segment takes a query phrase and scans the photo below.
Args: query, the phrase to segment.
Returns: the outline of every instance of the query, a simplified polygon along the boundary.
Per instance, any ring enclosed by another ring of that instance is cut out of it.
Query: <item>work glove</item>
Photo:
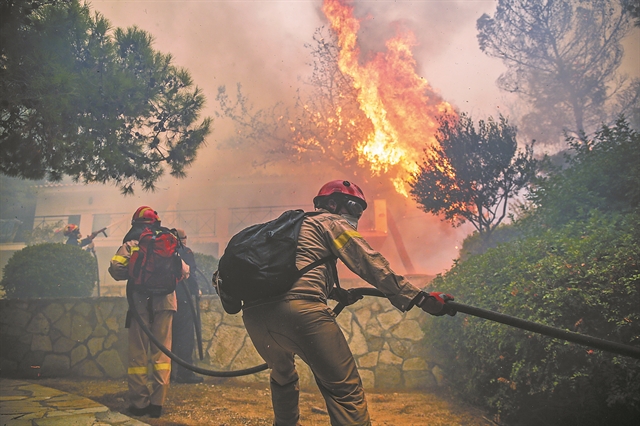
[[[349,290],[338,287],[334,287],[329,296],[329,299],[337,301],[341,303],[346,306],[350,306],[359,300],[363,298],[362,294],[358,294],[350,289]]]
[[[437,316],[449,315],[453,316],[458,312],[446,304],[447,301],[452,301],[455,299],[452,295],[439,292],[426,293],[421,291],[414,300],[414,304],[419,307],[424,311],[432,315]]]

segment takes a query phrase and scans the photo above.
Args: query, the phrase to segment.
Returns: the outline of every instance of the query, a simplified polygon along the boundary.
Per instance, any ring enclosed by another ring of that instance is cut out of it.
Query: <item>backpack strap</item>
[[[311,270],[325,263],[329,262],[334,259],[335,259],[335,255],[328,255],[328,256],[318,259],[299,270],[299,273],[300,277],[301,277]]]
[[[336,258],[334,255],[328,255],[313,262],[309,264],[302,268],[299,272],[299,277],[301,277],[311,270],[315,268]],[[325,212],[319,211],[312,211],[306,212],[304,214],[305,219],[306,217],[315,216],[321,214],[325,214]],[[335,271],[334,274],[337,279],[337,271]]]
[[[340,286],[338,273],[337,269],[337,265],[335,263],[331,262],[330,264],[329,262],[329,267],[331,270],[333,274],[335,288],[342,290],[341,286]],[[330,293],[333,289],[333,286],[331,290],[330,288]]]
[[[138,255],[135,262],[133,270],[133,277],[137,278],[140,273],[144,259],[141,259],[141,257],[145,257],[147,256],[143,256],[141,251],[139,251]]]
[[[329,294],[329,298],[337,301],[345,307],[353,304],[359,300],[362,299],[362,295],[353,297],[351,295],[351,290],[344,289],[340,286],[336,263],[330,263],[330,268],[333,273],[335,286],[330,290]]]

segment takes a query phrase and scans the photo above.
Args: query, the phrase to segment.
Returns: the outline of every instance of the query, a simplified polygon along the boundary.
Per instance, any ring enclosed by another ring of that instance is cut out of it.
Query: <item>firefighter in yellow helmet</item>
[[[298,374],[294,362],[294,355],[298,355],[311,369],[326,405],[332,425],[371,425],[362,383],[355,361],[345,338],[336,322],[335,314],[326,304],[334,284],[333,265],[326,263],[311,270],[301,277],[287,293],[267,300],[247,302],[242,307],[244,324],[257,350],[271,369],[270,384],[276,426],[300,425]],[[387,260],[370,246],[357,231],[358,220],[367,206],[364,194],[358,186],[348,181],[336,180],[325,184],[314,199],[314,206],[325,213],[305,218],[302,224],[297,245],[296,263],[298,270],[319,259],[332,255],[339,259],[352,271],[384,293],[391,303],[403,313],[416,306],[433,315],[456,314],[446,306],[445,301],[454,298],[437,292],[425,293],[392,271]]]
[[[87,249],[93,249],[93,240],[97,234],[97,233],[91,235],[83,239],[78,226],[74,224],[67,224],[63,229],[63,235],[68,238],[65,244],[72,245]]]

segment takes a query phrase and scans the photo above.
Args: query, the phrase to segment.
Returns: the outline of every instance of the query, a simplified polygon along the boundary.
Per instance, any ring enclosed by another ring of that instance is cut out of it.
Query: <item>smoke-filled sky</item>
[[[173,55],[175,65],[187,68],[208,99],[204,115],[213,116],[217,88],[222,85],[233,91],[237,82],[241,83],[248,98],[259,108],[282,102],[289,103],[311,71],[308,44],[317,28],[330,25],[323,14],[321,0],[298,1],[256,0],[178,0],[151,1],[143,0],[92,0],[91,7],[106,17],[114,27],[137,26],[153,35],[155,40],[154,49]],[[500,114],[513,115],[519,109],[515,98],[500,92],[494,82],[505,69],[501,62],[482,53],[476,39],[476,21],[484,12],[493,15],[497,2],[493,0],[456,0],[382,1],[354,1],[355,14],[361,21],[359,41],[362,52],[383,50],[385,41],[394,35],[398,27],[410,30],[415,34],[417,41],[413,54],[418,63],[417,74],[426,79],[445,101],[476,119]],[[417,264],[423,272],[440,272],[449,267],[464,236],[473,230],[469,227],[456,230],[419,210],[414,205],[407,213],[404,231],[407,248],[411,251],[425,245],[424,233],[431,235],[428,241],[438,243],[435,251],[425,254],[431,261]],[[190,185],[197,181],[220,179],[228,171],[223,164],[234,164],[234,171],[242,174],[243,167],[251,168],[252,158],[245,161],[224,159],[224,154],[216,146],[230,136],[231,123],[216,119],[213,124],[213,131],[186,179],[169,185]],[[638,75],[637,44],[632,44],[637,56],[630,66]],[[312,193],[323,182],[309,183]],[[427,227],[420,233],[413,227],[420,223]]]
[[[155,38],[155,49],[173,55],[175,63],[188,69],[209,100],[208,107],[212,109],[218,86],[225,85],[233,89],[238,81],[242,83],[249,97],[259,106],[267,106],[279,101],[288,101],[301,84],[299,80],[311,71],[307,64],[311,59],[304,43],[311,43],[315,28],[329,25],[321,10],[322,1],[199,1],[94,0],[91,6],[110,20],[114,26],[126,27],[135,25],[151,33]],[[401,25],[415,32],[418,43],[413,52],[419,64],[418,73],[429,81],[445,100],[473,114],[496,114],[506,101],[493,84],[503,69],[500,62],[481,53],[477,45],[475,23],[482,13],[492,13],[496,2],[491,0],[471,1],[383,1],[355,2],[355,15],[363,20],[359,40],[363,49],[383,49],[385,40],[394,35],[396,26]],[[223,134],[213,134],[216,139]]]
[[[311,56],[306,44],[311,43],[316,28],[330,26],[322,11],[322,0],[93,0],[91,6],[109,19],[113,26],[126,27],[135,25],[149,32],[155,39],[154,48],[173,55],[175,64],[187,68],[208,99],[204,114],[212,116],[218,86],[224,85],[232,92],[236,84],[241,82],[245,93],[258,109],[280,102],[291,103],[296,89],[305,87],[300,79],[309,76]],[[488,57],[478,48],[476,22],[483,12],[493,16],[497,0],[449,0],[353,1],[356,17],[362,21],[358,41],[363,52],[384,50],[384,42],[394,36],[398,27],[412,31],[418,41],[412,52],[418,63],[417,75],[426,79],[445,101],[476,119],[505,114],[517,125],[517,117],[525,111],[514,96],[497,90],[495,81],[505,69],[500,60]],[[625,42],[625,58],[621,71],[640,77],[640,31],[636,28]],[[213,132],[209,139],[209,151],[202,153],[202,159],[209,159],[215,146],[229,135],[230,123],[216,119]]]

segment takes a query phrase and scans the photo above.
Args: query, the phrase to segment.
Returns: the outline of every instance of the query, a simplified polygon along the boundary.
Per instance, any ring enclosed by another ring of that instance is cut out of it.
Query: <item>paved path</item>
[[[12,380],[0,378],[0,426],[75,426],[96,425],[143,426],[147,424],[117,412],[110,411],[107,407],[89,399],[50,388],[17,380]]]

